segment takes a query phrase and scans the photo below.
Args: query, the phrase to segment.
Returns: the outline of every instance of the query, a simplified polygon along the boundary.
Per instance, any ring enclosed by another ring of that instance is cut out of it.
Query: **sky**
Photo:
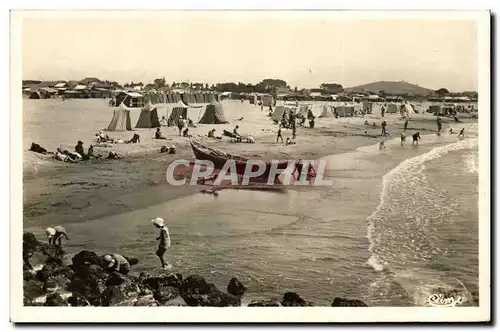
[[[432,89],[446,88],[451,91],[477,91],[478,61],[477,26],[475,21],[441,19],[437,20],[379,19],[340,19],[323,15],[259,15],[255,13],[240,16],[222,12],[199,15],[186,12],[167,15],[144,17],[127,15],[74,17],[61,15],[55,18],[24,18],[22,22],[22,79],[59,80],[78,80],[88,76],[121,82],[140,81],[146,84],[160,77],[165,77],[167,83],[185,81],[214,84],[220,82],[241,82],[255,84],[266,78],[279,78],[285,80],[291,87],[308,88],[318,87],[321,83],[338,83],[348,87],[378,81],[405,81]]]

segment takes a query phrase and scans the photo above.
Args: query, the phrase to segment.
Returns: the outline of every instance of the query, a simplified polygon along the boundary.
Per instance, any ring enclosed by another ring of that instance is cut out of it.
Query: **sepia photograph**
[[[11,321],[16,322],[307,322],[490,321],[490,11],[25,11],[11,11],[10,93],[11,97]]]

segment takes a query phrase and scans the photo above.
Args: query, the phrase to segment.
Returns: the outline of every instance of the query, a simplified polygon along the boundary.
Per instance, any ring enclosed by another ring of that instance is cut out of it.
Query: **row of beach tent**
[[[113,111],[113,116],[106,130],[109,131],[127,131],[132,130],[130,114],[130,109],[122,103]],[[213,101],[199,110],[203,110],[203,114],[197,123],[206,124],[221,124],[228,123],[225,116],[222,104],[216,101]],[[157,128],[161,126],[158,115],[158,111],[156,107],[149,102],[141,111],[137,122],[135,128]],[[177,102],[174,106],[168,117],[168,121],[175,124],[180,118],[187,119],[187,114],[189,106],[181,101]]]
[[[160,91],[158,92],[149,92],[145,93],[145,99],[154,104],[166,104],[177,103],[181,101],[187,104],[207,104],[213,101],[220,101],[220,95],[217,93],[208,92],[202,93],[167,93]]]

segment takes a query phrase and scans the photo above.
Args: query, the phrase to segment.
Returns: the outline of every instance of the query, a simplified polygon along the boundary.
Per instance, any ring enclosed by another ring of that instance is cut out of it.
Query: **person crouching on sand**
[[[106,266],[107,269],[118,272],[122,274],[126,275],[129,273],[130,269],[130,264],[128,260],[124,257],[118,254],[107,254],[103,256],[103,261],[105,262]]]
[[[57,240],[59,246],[62,246],[62,241],[61,241],[63,236],[68,240],[69,240],[65,228],[61,226],[56,226],[52,227],[48,227],[46,230],[46,236],[47,234],[49,244],[51,244],[55,245]]]
[[[168,228],[165,226],[163,218],[158,217],[152,220],[153,225],[160,230],[159,236],[155,239],[160,241],[156,254],[159,258],[163,269],[168,269],[172,266],[166,262],[163,257],[167,249],[171,246],[171,242],[169,233]]]
[[[412,145],[416,145],[417,146],[419,145],[420,137],[419,132],[416,133],[412,135],[413,140]]]
[[[405,144],[406,136],[404,132],[402,133],[401,134],[401,146],[403,146]]]

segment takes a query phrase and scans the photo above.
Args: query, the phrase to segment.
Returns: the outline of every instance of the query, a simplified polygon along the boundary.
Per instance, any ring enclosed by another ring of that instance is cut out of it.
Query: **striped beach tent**
[[[119,107],[116,109],[114,111],[112,119],[109,124],[106,130],[109,131],[128,131],[132,130],[131,126],[130,111],[122,102]]]

